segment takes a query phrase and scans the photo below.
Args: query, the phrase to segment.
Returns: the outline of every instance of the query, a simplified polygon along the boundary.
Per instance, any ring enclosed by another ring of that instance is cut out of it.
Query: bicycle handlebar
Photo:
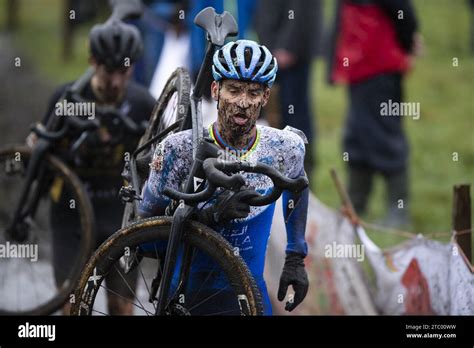
[[[35,133],[38,137],[53,141],[63,138],[66,134],[69,129],[68,125],[64,127],[59,130],[59,131],[55,132],[51,132],[46,130],[43,125],[39,123],[35,123],[30,126],[31,131]]]
[[[54,141],[63,138],[66,134],[72,127],[82,132],[95,129],[101,126],[97,120],[81,120],[76,117],[67,117],[64,126],[58,131],[47,131],[41,124],[37,123],[31,126],[31,130],[40,137],[49,140]]]
[[[146,130],[147,126],[145,121],[139,124],[135,122],[129,117],[116,108],[112,106],[101,106],[96,104],[95,107],[96,113],[103,115],[108,115],[117,119],[124,125],[126,131],[132,134],[137,135],[141,135]],[[90,101],[86,100],[76,93],[69,93],[68,97],[70,97],[74,103],[89,103]],[[83,120],[79,119],[78,122],[87,122],[91,120]]]
[[[48,131],[37,123],[31,126],[31,130],[40,137],[52,141],[58,140],[64,137],[71,128],[73,128],[81,132],[83,132],[96,129],[100,127],[100,122],[96,119],[82,119],[79,117],[67,116],[63,127],[57,131]],[[114,107],[108,106],[95,106],[99,114],[106,114],[119,120],[127,132],[135,135],[139,135],[143,134],[147,127],[147,122],[145,121],[137,123]],[[77,95],[71,94],[74,102],[88,102],[88,101]]]
[[[274,187],[270,193],[265,195],[259,194],[259,196],[251,198],[246,202],[253,206],[264,206],[276,201],[284,190],[288,190],[298,194],[309,185],[308,179],[304,175],[295,179],[288,178],[284,176],[274,168],[262,163],[254,164],[247,162],[227,161],[219,160],[215,158],[209,158],[203,161],[203,169],[208,182],[207,188],[197,193],[184,193],[165,186],[163,193],[175,200],[182,200],[187,204],[192,204],[204,201],[212,197],[217,187],[223,187],[230,190],[236,191],[240,189],[245,183],[243,176],[235,173],[242,171],[262,174],[267,176],[272,180]]]

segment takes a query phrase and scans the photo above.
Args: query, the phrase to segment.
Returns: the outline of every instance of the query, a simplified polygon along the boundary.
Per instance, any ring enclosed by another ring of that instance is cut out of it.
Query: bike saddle
[[[217,14],[214,8],[208,7],[198,13],[194,20],[195,24],[205,30],[208,34],[211,42],[215,45],[222,46],[224,43],[227,36],[234,36],[238,35],[238,27],[236,22],[233,16],[229,12],[225,11],[221,14]]]

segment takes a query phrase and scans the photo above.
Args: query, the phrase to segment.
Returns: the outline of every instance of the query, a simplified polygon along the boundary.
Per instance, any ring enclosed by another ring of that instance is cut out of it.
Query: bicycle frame
[[[7,228],[6,230],[10,238],[16,241],[22,242],[28,237],[21,234],[17,228],[24,220],[29,215],[35,215],[40,197],[40,190],[44,177],[45,168],[42,160],[49,150],[51,146],[51,144],[48,140],[40,139],[34,149],[27,168],[26,175],[26,184],[22,187],[19,200],[16,202],[16,206],[11,224]],[[31,187],[35,179],[36,179],[38,183],[32,192]],[[32,199],[28,200],[29,195]]]

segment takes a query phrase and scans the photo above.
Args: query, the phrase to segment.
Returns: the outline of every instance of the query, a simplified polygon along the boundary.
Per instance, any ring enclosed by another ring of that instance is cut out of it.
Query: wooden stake
[[[452,218],[453,230],[456,231],[471,230],[471,208],[470,189],[470,185],[466,184],[462,184],[460,185],[455,185],[453,189],[453,205]],[[472,264],[472,233],[464,233],[457,236],[457,241],[460,247],[471,264]]]

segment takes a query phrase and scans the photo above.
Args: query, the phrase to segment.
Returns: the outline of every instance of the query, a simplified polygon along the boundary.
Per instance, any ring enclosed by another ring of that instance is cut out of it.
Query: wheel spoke
[[[216,265],[214,264],[213,268],[208,272],[207,276],[204,281],[200,284],[200,286],[198,290],[193,297],[193,298],[191,302],[192,304],[194,300],[199,294],[203,288],[204,284],[206,284],[212,274],[213,270],[215,269]]]
[[[140,273],[144,283],[149,297],[151,293],[149,287],[142,270],[141,265],[141,261],[139,265],[138,265]],[[152,304],[156,311],[156,306],[154,302],[152,302]],[[158,260],[157,260],[158,262],[160,261]],[[138,287],[138,284],[137,285]]]
[[[163,266],[161,260],[159,256],[158,251],[156,247],[156,243],[155,242],[154,247],[155,251],[157,260],[158,260],[158,263],[160,275],[164,274],[163,273]]]
[[[204,316],[212,316],[225,314],[227,313],[231,313],[236,311],[236,309],[230,309],[232,310],[227,310],[223,311],[210,313],[208,314],[204,314]]]
[[[2,280],[0,284],[1,288],[4,288],[4,281],[6,276],[9,263],[9,262],[4,260],[0,263],[2,264],[1,269],[2,277],[1,275]]]
[[[92,312],[95,312],[101,314],[105,316],[109,316],[109,315],[101,311],[94,309],[92,309]]]
[[[19,282],[18,281],[14,282],[16,283],[16,293],[15,291],[16,297],[16,307],[18,311],[19,308],[19,289],[18,284]],[[16,267],[16,271],[15,273],[16,275],[19,274],[18,271],[18,266]],[[21,277],[20,278],[21,280]]]
[[[125,284],[132,293],[137,300],[141,306],[141,308],[145,311],[146,311],[145,307],[144,307],[136,293],[135,290],[133,290],[125,278],[119,270],[115,263],[114,266],[114,267],[116,271],[120,276],[124,282]],[[149,311],[148,313],[150,313]]]
[[[227,244],[220,240],[216,240],[210,230],[199,230],[200,234],[187,234],[180,246],[179,255],[183,255],[181,247],[194,252],[186,254],[186,260],[180,257],[173,270],[173,275],[170,286],[169,296],[166,300],[165,315],[195,314],[212,315],[220,315],[239,314],[243,309],[239,307],[238,294],[245,294],[249,297],[252,290],[246,286],[252,279],[244,273],[236,271],[237,266],[242,266],[241,261],[225,251]],[[156,299],[151,298],[151,304],[143,300],[147,294],[149,299],[157,289],[164,285],[160,276],[163,271],[162,256],[163,252],[162,247],[169,240],[169,220],[146,221],[140,225],[135,225],[133,230],[125,230],[113,243],[102,246],[98,251],[105,264],[98,260],[96,265],[108,265],[101,271],[102,279],[107,280],[107,276],[116,271],[122,279],[119,283],[126,292],[120,291],[101,282],[100,287],[105,289],[99,296],[88,299],[88,304],[92,309],[96,299],[98,309],[108,312],[102,308],[102,293],[108,297],[114,295],[129,308],[133,308],[135,314],[156,315]],[[139,267],[132,272],[139,280],[137,289],[133,287],[134,282],[122,272],[115,257],[119,258],[123,253],[117,249],[127,245],[132,248],[143,244],[148,246],[143,249],[139,248],[132,254],[134,267]],[[262,304],[257,300],[248,305],[260,314]],[[143,260],[149,258],[153,261],[149,264]],[[176,283],[178,273],[180,275],[179,284]],[[91,309],[89,313],[96,312],[102,312]],[[183,303],[182,295],[187,296]],[[110,255],[114,255],[114,260],[110,259]],[[87,295],[88,288],[83,288]],[[188,242],[191,249],[187,249]],[[183,267],[189,265],[189,269]]]
[[[102,285],[100,285],[100,287],[113,294],[125,300],[130,303],[134,306],[138,308],[143,310],[148,316],[148,314],[152,315],[154,314],[145,309],[141,303],[140,304],[140,305],[137,304],[131,300],[113,290],[109,289],[109,288]]]
[[[199,306],[207,301],[220,293],[226,289],[228,287],[224,288],[223,288],[201,301],[197,304],[190,308],[189,307],[189,311],[190,311],[195,308]]]
[[[35,280],[36,276],[35,271],[34,273],[33,266],[32,267],[31,262],[29,262],[30,268],[29,266],[30,272],[32,275],[33,281]],[[40,302],[39,299],[37,288],[38,287],[34,286],[34,290],[36,299],[38,303]]]

